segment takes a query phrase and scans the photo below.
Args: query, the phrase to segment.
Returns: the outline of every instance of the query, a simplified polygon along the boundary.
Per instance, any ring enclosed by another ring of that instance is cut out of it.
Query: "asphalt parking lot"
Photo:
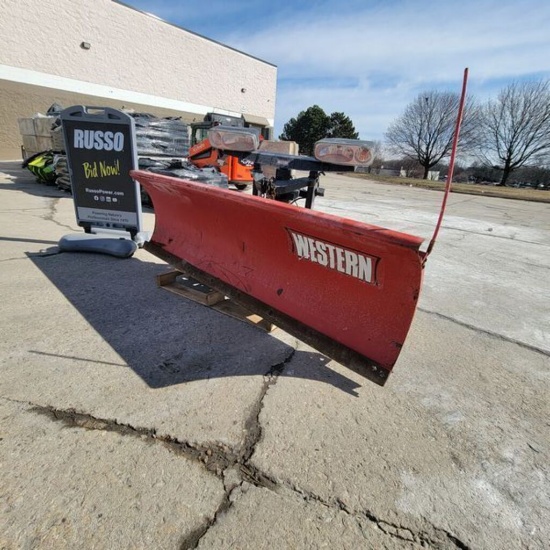
[[[452,194],[439,240],[426,266],[424,286],[415,320],[396,367],[385,387],[376,386],[279,330],[269,334],[157,287],[155,277],[169,267],[142,249],[128,260],[93,254],[55,253],[60,237],[78,231],[70,195],[39,184],[15,162],[0,162],[0,284],[2,300],[0,323],[0,404],[1,414],[0,549],[210,548],[545,549],[550,539],[550,276],[550,208],[548,204]],[[325,197],[317,200],[316,209],[431,238],[442,193],[387,185],[336,175],[324,177]],[[144,215],[147,229],[155,226],[152,210]]]

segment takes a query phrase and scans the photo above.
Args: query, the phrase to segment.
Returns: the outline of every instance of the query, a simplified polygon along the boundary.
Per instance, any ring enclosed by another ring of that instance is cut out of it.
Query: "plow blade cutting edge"
[[[156,223],[152,239],[144,246],[150,252],[259,314],[324,354],[383,386],[397,359],[411,324],[420,292],[425,254],[419,250],[422,238],[275,201],[139,170],[131,172],[132,177],[141,183],[151,198],[155,209]]]

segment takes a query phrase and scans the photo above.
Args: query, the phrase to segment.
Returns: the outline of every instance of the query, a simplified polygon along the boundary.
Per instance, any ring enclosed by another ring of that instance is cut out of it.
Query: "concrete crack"
[[[417,544],[424,548],[431,548],[439,550],[470,550],[470,547],[454,535],[441,528],[435,526],[423,521],[424,525],[420,531],[379,518],[369,510],[354,511],[339,498],[329,501],[314,493],[300,488],[288,482],[278,481],[277,486],[290,491],[306,502],[312,501],[330,509],[336,509],[345,513],[356,520],[361,521],[367,520],[372,523],[385,534],[393,538]]]
[[[271,367],[264,376],[264,382],[258,398],[255,402],[245,423],[247,434],[243,444],[238,450],[219,443],[211,443],[207,445],[195,445],[167,435],[158,435],[155,429],[137,427],[110,419],[104,419],[70,409],[66,410],[16,401],[31,406],[31,411],[48,417],[69,427],[78,427],[90,430],[105,430],[128,436],[137,437],[149,444],[162,444],[170,451],[200,463],[210,472],[219,478],[224,484],[224,494],[213,516],[206,518],[202,525],[184,536],[180,543],[179,550],[191,550],[197,548],[201,540],[218,521],[221,516],[229,511],[241,494],[251,485],[275,491],[282,496],[286,495],[317,503],[327,508],[339,510],[360,522],[365,520],[373,524],[384,533],[393,538],[440,550],[470,550],[469,546],[454,535],[423,520],[422,530],[414,530],[408,527],[379,518],[371,510],[353,510],[338,498],[328,500],[310,491],[302,489],[286,480],[275,479],[249,462],[262,438],[262,430],[260,416],[264,400],[270,387],[274,385],[288,363],[293,359],[296,349],[293,349],[283,361]]]
[[[179,550],[191,550],[196,549],[200,541],[213,525],[217,523],[219,517],[223,514],[227,512],[232,505],[234,501],[231,497],[233,492],[237,490],[237,487],[230,491],[225,493],[216,511],[212,517],[207,519],[200,527],[192,531],[182,538],[179,546]]]
[[[296,349],[292,348],[290,352],[283,361],[275,365],[271,366],[264,376],[264,383],[259,396],[252,408],[248,418],[245,423],[245,429],[247,433],[240,456],[240,462],[246,464],[254,452],[255,447],[262,437],[262,431],[259,419],[260,413],[263,407],[263,401],[270,387],[275,384],[279,376],[283,371],[285,367],[294,357]]]
[[[218,518],[229,510],[240,494],[242,485],[248,483],[241,478],[246,478],[256,485],[263,485],[263,479],[260,473],[242,463],[243,457],[251,453],[248,445],[243,446],[244,452],[237,453],[225,445],[215,444],[198,446],[187,443],[166,435],[158,435],[154,429],[136,427],[113,420],[106,420],[72,410],[62,410],[49,406],[42,406],[32,405],[31,411],[37,414],[44,415],[52,420],[62,422],[69,427],[77,427],[89,430],[98,430],[109,431],[126,436],[137,437],[149,444],[162,444],[170,451],[192,460],[200,462],[207,470],[222,480],[225,489],[224,494],[213,516],[206,518],[202,525],[185,535],[182,539],[179,546],[180,550],[190,550],[197,547],[201,539],[218,520]],[[232,472],[233,476],[226,474]],[[265,390],[261,393],[265,395]]]
[[[530,351],[533,351],[542,354],[546,356],[550,356],[550,351],[544,349],[498,333],[494,332],[490,330],[481,328],[471,324],[464,322],[452,317],[430,310],[418,306],[418,310],[424,313],[432,315],[459,325],[470,330],[490,336],[499,340],[514,344]]]
[[[64,410],[49,406],[31,405],[31,411],[46,416],[55,421],[60,421],[69,427],[79,427],[84,429],[110,431],[123,435],[136,437],[150,444],[161,443],[170,451],[203,464],[208,471],[221,478],[223,471],[237,460],[237,455],[226,445],[213,443],[209,445],[192,445],[167,435],[160,435],[153,429],[132,426],[129,424],[121,423],[113,419],[101,419],[89,414],[79,412],[73,409]]]
[[[71,231],[75,231],[75,229],[68,225],[59,222],[54,218],[57,214],[57,205],[61,197],[53,198],[49,206],[49,212],[43,216],[40,217],[46,221],[50,221],[59,226],[70,230]]]
[[[53,407],[30,404],[32,412],[46,416],[55,421],[63,422],[66,426],[94,430],[112,431],[121,435],[137,437],[150,444],[161,443],[172,452],[182,455],[189,459],[200,462],[205,468],[224,482],[224,495],[213,516],[205,520],[201,526],[184,536],[180,544],[180,550],[188,550],[195,549],[202,538],[224,513],[228,511],[246,487],[252,485],[273,489],[276,483],[249,462],[262,435],[262,430],[259,418],[263,405],[263,401],[270,387],[274,385],[287,364],[293,359],[296,349],[292,347],[291,351],[283,361],[271,366],[264,376],[264,380],[259,396],[253,405],[245,423],[246,437],[240,449],[236,450],[222,444],[192,445],[167,435],[158,435],[155,429],[142,428],[119,422],[113,419],[101,419],[89,414],[79,412],[73,409],[64,410]]]
[[[13,257],[1,259],[0,262],[1,263],[13,261],[22,260],[28,260],[28,257],[24,256],[26,257]]]
[[[287,357],[281,362],[271,367],[264,376],[264,383],[259,396],[252,408],[248,418],[245,423],[246,437],[239,454],[223,469],[225,494],[213,517],[209,519],[200,527],[187,535],[180,544],[180,550],[192,550],[197,548],[201,540],[218,521],[221,516],[228,512],[248,484],[273,489],[275,485],[274,481],[269,478],[248,462],[255,451],[256,444],[261,440],[262,430],[259,418],[263,405],[263,401],[269,388],[276,383],[278,377],[294,356],[297,349],[293,348]]]

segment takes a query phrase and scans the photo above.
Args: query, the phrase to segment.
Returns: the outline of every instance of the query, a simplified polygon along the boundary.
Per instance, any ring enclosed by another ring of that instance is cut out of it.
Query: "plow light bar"
[[[366,167],[370,166],[373,160],[373,155],[371,151],[372,143],[367,141],[337,138],[327,138],[316,142],[314,149],[314,155],[316,159],[323,162],[341,165],[362,166]]]
[[[259,140],[258,133],[249,128],[242,128],[218,125],[212,128],[208,131],[208,138],[212,146],[217,149],[224,150],[229,150],[246,152],[258,149],[259,145]]]

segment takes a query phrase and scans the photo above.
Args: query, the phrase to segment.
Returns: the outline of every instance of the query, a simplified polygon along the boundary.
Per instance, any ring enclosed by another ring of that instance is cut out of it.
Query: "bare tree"
[[[496,100],[489,100],[483,109],[482,118],[483,151],[482,156],[492,164],[496,164],[503,171],[499,185],[504,185],[513,171],[532,161],[542,163],[550,154],[550,81],[531,81],[522,83],[514,82],[501,91]]]
[[[430,91],[421,94],[410,104],[406,108],[403,114],[391,125],[386,133],[386,139],[391,149],[396,153],[417,161],[423,168],[423,179],[427,179],[429,170],[439,162],[450,154],[458,112],[460,98],[457,93]],[[468,99],[464,108],[460,138],[460,145],[462,150],[469,148],[477,142],[476,121],[478,110],[473,100]]]

